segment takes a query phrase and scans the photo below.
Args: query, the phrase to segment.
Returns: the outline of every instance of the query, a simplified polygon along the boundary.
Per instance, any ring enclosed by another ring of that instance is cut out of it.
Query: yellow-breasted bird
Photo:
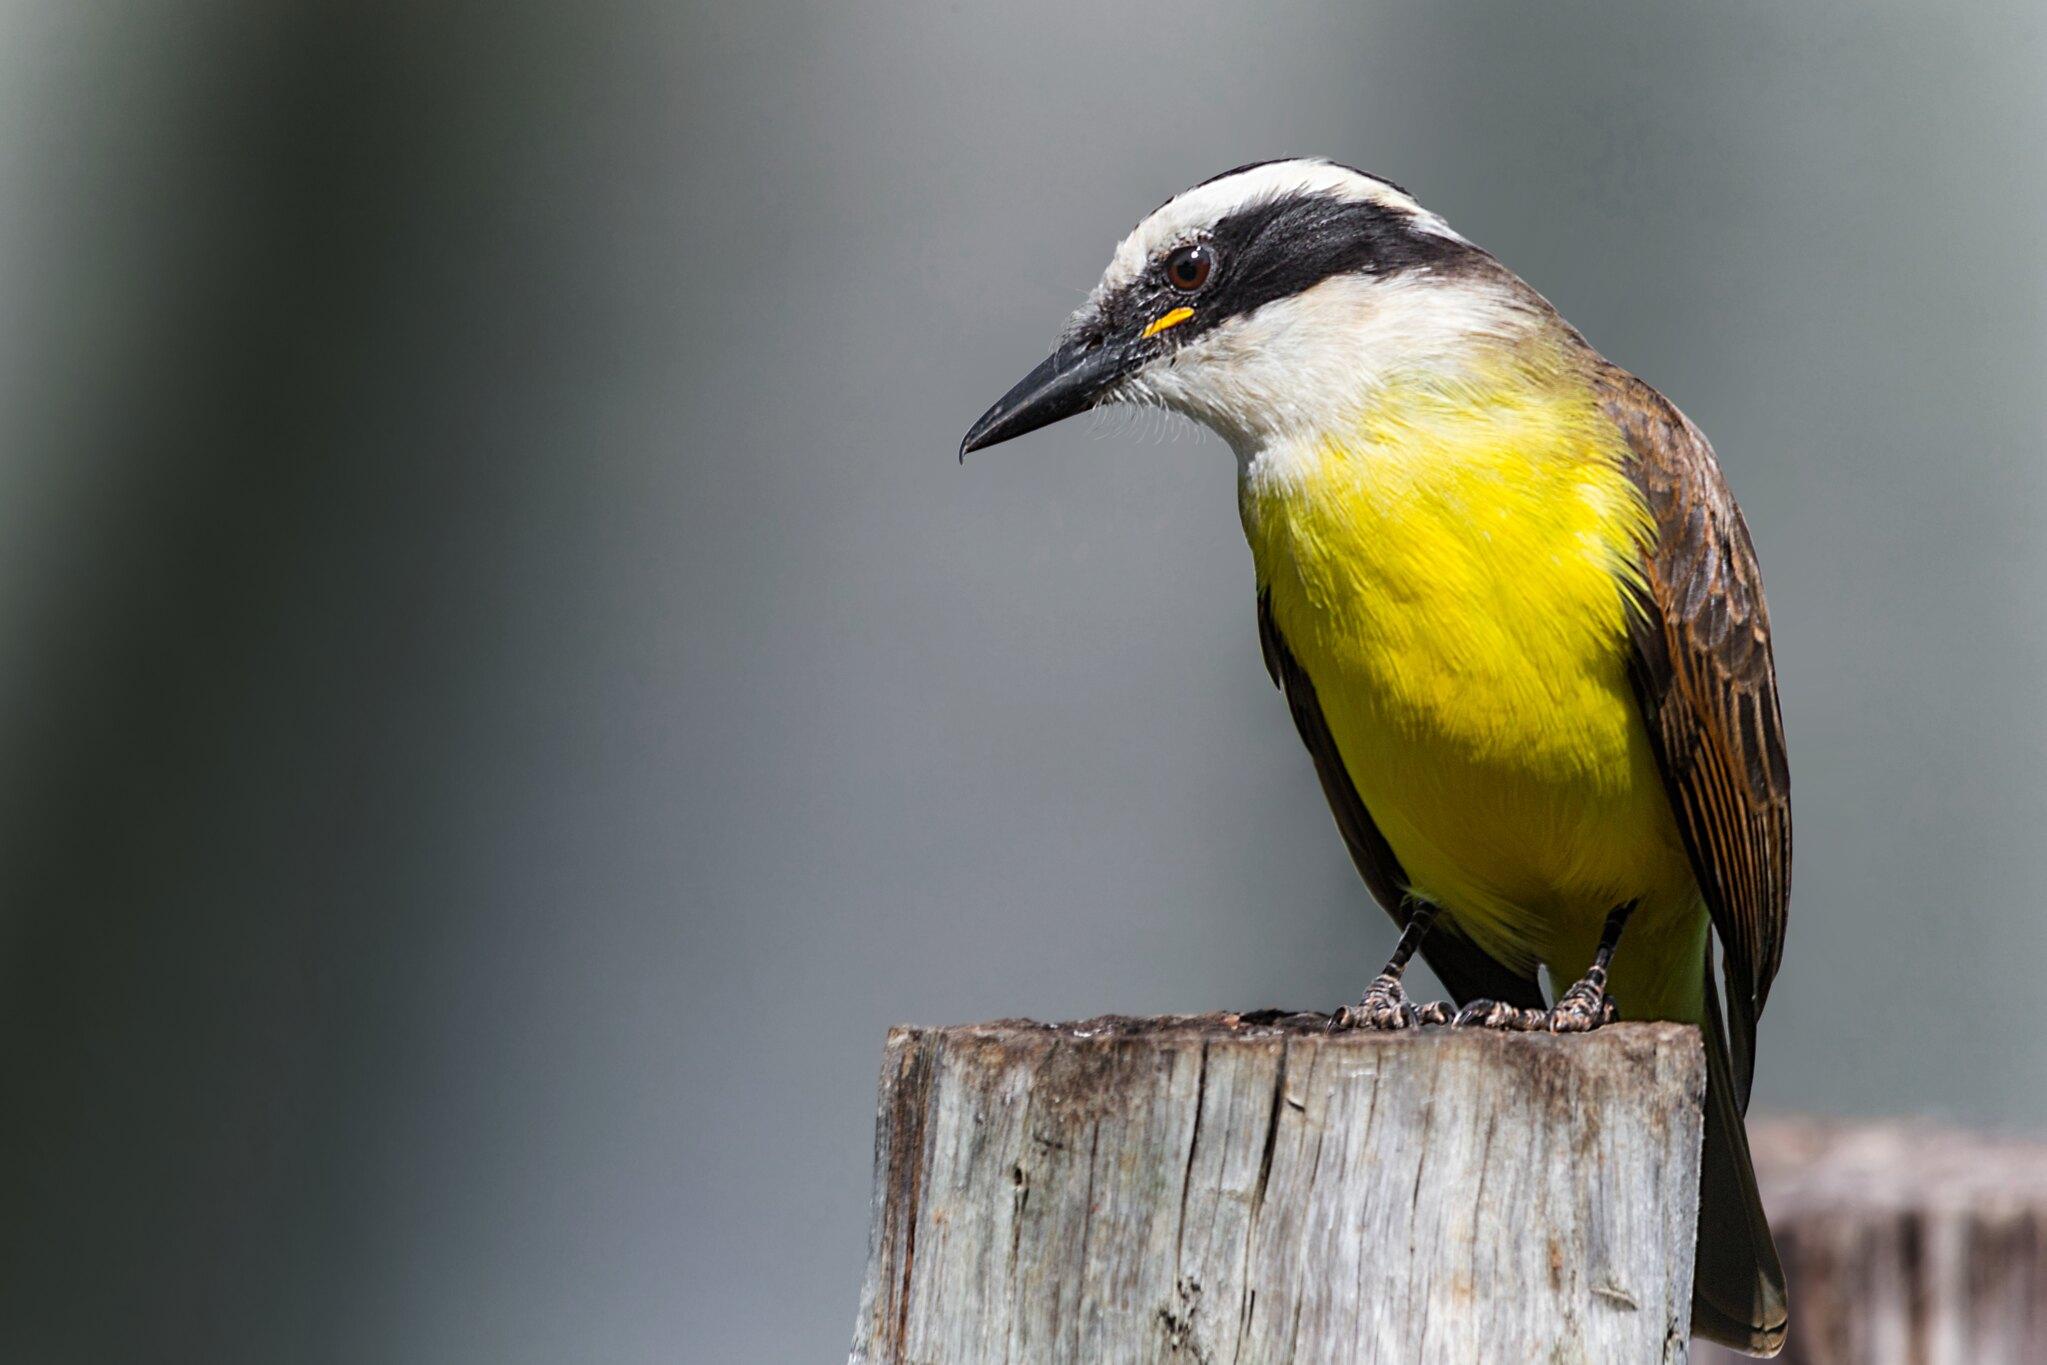
[[[1628,1015],[1696,1023],[1705,1034],[1710,1068],[1692,1329],[1754,1354],[1775,1354],[1787,1328],[1784,1279],[1756,1189],[1744,1128],[1758,1019],[1779,962],[1786,921],[1791,839],[1788,780],[1767,614],[1751,539],[1704,436],[1656,390],[1606,361],[1532,288],[1392,183],[1322,160],[1280,160],[1237,168],[1174,197],[1135,227],[1046,360],[972,425],[961,456],[1105,403],[1160,405],[1210,426],[1237,455],[1241,520],[1253,554],[1264,661],[1286,697],[1358,870],[1402,930],[1392,961],[1340,1023],[1385,1029],[1431,1022],[1577,1032]],[[1419,949],[1463,1009],[1409,1002],[1400,976]],[[1584,976],[1546,1005],[1537,970]],[[1716,932],[1728,998],[1721,1002],[1712,971]]]

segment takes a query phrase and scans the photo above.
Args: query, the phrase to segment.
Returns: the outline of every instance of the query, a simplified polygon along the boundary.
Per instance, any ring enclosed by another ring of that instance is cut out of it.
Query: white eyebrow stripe
[[[1096,305],[1136,280],[1157,253],[1248,207],[1290,195],[1321,194],[1348,201],[1377,203],[1412,216],[1419,229],[1461,240],[1442,220],[1391,184],[1352,169],[1319,159],[1292,159],[1255,166],[1184,191],[1153,212],[1122,241],[1089,302]]]

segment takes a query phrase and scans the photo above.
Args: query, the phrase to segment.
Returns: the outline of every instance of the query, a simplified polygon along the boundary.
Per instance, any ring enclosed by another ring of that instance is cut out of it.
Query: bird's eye
[[[1166,280],[1175,289],[1185,293],[1196,292],[1208,281],[1215,263],[1215,252],[1204,243],[1179,248],[1168,257],[1165,268]]]

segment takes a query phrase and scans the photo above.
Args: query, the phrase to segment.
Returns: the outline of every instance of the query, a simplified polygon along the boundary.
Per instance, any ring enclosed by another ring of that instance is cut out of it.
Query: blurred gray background
[[[900,3],[62,3],[0,6],[0,1355],[9,1361],[798,1361],[843,1355],[864,1252],[874,1080],[887,1024],[1348,1000],[1388,950],[1259,655],[1229,456],[1211,437],[1077,422],[956,466],[963,427],[1035,361],[1132,221],[1183,185],[1253,157],[1323,153],[1396,178],[1544,290],[1606,353],[1665,389],[1716,441],[1768,570],[1797,794],[1798,861],[1789,952],[1763,1033],[1760,1104],[1845,1113],[1916,1112],[2028,1129],[2047,1119],[2043,814],[2047,312],[2047,13],[2038,5],[1372,3],[968,6]]]

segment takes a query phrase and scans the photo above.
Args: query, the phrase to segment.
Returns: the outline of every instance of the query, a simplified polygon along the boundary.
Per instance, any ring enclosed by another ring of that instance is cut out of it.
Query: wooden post
[[[870,1254],[851,1357],[855,1365],[1021,1362],[1678,1362],[1686,1357],[1705,1065],[1695,1030],[1670,1024],[1624,1024],[1575,1038],[1433,1028],[1410,1034],[1327,1033],[1322,1016],[1264,1014],[1041,1024],[1017,1021],[890,1033],[881,1080]]]
[[[1779,1119],[1751,1121],[1751,1148],[1790,1284],[1791,1330],[1781,1365],[2034,1365],[2047,1359],[2047,1144],[1967,1133],[1926,1123],[1850,1123]],[[1694,1360],[1715,1365],[1741,1359],[1716,1348],[1699,1348]]]

